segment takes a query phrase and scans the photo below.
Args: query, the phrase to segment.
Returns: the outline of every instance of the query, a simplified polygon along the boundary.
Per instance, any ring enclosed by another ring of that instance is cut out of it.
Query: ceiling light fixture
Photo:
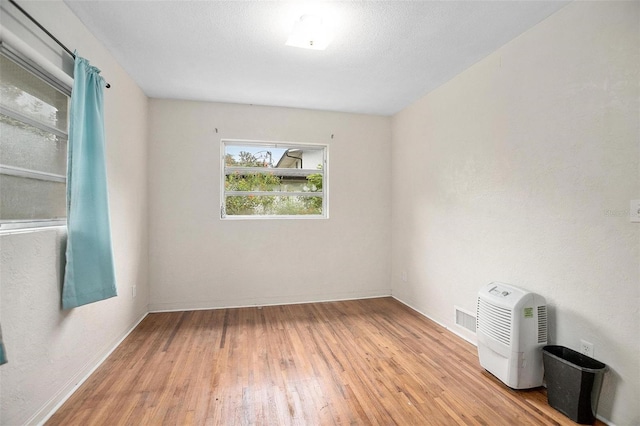
[[[318,50],[325,50],[331,40],[328,30],[321,17],[313,15],[302,15],[298,21],[296,21],[292,32],[285,45],[296,47]]]

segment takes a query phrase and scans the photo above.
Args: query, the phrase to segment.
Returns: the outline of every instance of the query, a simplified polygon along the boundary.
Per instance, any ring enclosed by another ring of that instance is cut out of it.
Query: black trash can
[[[606,365],[592,358],[566,347],[552,345],[543,347],[543,359],[547,389],[548,402],[550,406],[561,412],[574,421],[580,424],[593,424],[595,420],[595,412],[603,375],[606,369]]]

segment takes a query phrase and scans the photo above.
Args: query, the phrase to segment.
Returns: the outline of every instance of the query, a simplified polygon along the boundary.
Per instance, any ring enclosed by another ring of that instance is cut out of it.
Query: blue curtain
[[[62,303],[64,310],[112,297],[117,296],[114,265],[111,241],[106,171],[103,106],[103,93],[105,82],[99,74],[100,70],[90,65],[88,61],[76,54],[74,73],[74,84],[71,96],[67,175],[67,221],[68,235],[66,253],[66,265],[62,295]]]
[[[8,361],[7,360],[6,354],[2,338],[2,332],[0,327],[0,365],[4,364]]]

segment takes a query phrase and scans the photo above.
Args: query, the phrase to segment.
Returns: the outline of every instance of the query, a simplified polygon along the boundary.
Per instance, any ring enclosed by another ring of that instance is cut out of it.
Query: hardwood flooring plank
[[[150,314],[48,421],[48,425],[392,425],[574,425],[571,421],[547,405],[545,389],[518,391],[510,389],[480,367],[475,347],[392,298],[381,298],[340,302]]]

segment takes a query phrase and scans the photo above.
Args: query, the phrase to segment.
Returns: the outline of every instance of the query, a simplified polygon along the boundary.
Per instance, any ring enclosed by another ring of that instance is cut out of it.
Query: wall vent
[[[454,305],[455,313],[455,324],[468,330],[473,333],[476,333],[476,317],[472,314]]]

